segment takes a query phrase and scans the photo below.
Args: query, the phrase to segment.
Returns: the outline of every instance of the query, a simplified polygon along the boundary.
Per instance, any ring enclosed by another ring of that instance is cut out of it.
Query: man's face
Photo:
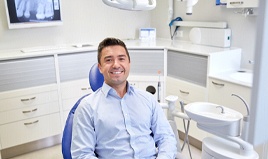
[[[125,86],[127,77],[128,77],[130,68],[130,61],[124,48],[124,47],[117,45],[113,46],[110,46],[103,48],[100,61],[100,64],[98,64],[100,71],[103,74],[105,82],[112,87],[116,87],[121,86],[119,85]]]

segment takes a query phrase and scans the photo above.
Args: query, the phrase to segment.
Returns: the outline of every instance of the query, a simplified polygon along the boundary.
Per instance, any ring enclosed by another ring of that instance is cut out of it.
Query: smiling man
[[[114,38],[106,38],[99,44],[98,51],[98,66],[104,77],[104,81],[103,86],[93,93],[82,100],[76,111],[73,123],[73,132],[71,148],[72,158],[75,159],[174,159],[176,155],[176,139],[161,107],[156,100],[153,95],[145,91],[130,86],[127,80],[130,69],[130,57],[127,49],[125,45],[121,40]]]

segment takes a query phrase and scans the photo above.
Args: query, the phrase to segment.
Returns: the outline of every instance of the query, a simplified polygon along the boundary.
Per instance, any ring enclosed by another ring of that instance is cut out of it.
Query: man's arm
[[[177,142],[174,135],[173,131],[167,119],[161,106],[155,101],[154,105],[155,105],[154,113],[152,119],[152,130],[154,135],[154,139],[158,148],[158,152],[157,159],[173,159],[176,157],[177,151]]]
[[[96,140],[93,122],[92,122],[91,118],[90,113],[86,108],[85,106],[86,100],[83,100],[77,108],[74,118],[73,123],[72,137],[71,150],[72,158],[75,159],[98,159],[94,153],[95,149]]]

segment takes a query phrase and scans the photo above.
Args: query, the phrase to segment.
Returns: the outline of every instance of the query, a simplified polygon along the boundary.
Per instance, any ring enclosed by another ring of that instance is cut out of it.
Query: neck
[[[114,86],[113,87],[116,91],[118,96],[120,96],[122,98],[125,94],[127,91],[127,83],[125,82],[120,85]]]

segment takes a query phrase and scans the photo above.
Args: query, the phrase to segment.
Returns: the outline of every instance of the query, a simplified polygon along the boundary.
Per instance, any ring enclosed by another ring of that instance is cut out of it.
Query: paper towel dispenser
[[[189,34],[190,41],[195,44],[206,45],[210,46],[223,47],[230,47],[231,41],[231,29],[223,29],[205,28],[192,28]]]

